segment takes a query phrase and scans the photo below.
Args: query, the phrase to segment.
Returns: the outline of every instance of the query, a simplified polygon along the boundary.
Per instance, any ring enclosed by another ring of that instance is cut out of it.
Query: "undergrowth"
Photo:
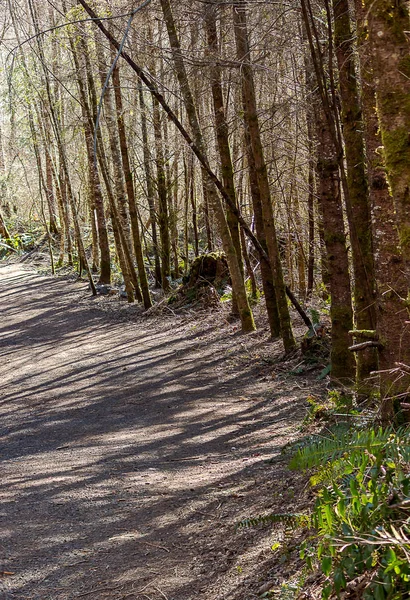
[[[354,591],[355,597],[367,600],[397,600],[410,596],[410,431],[408,427],[402,427],[395,431],[392,427],[384,428],[368,427],[362,430],[352,429],[329,435],[326,439],[317,439],[299,447],[290,462],[290,469],[309,470],[311,474],[310,483],[316,491],[316,500],[310,514],[273,514],[245,519],[239,523],[239,527],[248,527],[266,523],[283,524],[286,531],[304,528],[307,532],[304,540],[300,545],[300,556],[309,570],[321,572],[323,580],[321,599],[341,598],[343,592]],[[299,593],[296,589],[292,598],[297,598]],[[269,597],[284,597],[280,593]]]

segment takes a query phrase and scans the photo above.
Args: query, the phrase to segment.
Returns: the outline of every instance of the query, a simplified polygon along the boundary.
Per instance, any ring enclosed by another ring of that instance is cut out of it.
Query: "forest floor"
[[[287,470],[288,458],[281,453],[283,447],[301,437],[300,425],[307,412],[306,396],[324,393],[316,373],[291,374],[301,357],[284,361],[281,343],[271,341],[263,319],[257,332],[244,336],[227,319],[226,310],[144,315],[142,309],[112,298],[92,298],[85,282],[40,276],[27,266],[17,263],[0,266],[0,472],[0,599],[39,600],[253,600],[271,588],[298,578],[298,560],[270,550],[280,533],[270,528],[236,529],[240,519],[265,513],[304,510],[310,501],[304,476]]]

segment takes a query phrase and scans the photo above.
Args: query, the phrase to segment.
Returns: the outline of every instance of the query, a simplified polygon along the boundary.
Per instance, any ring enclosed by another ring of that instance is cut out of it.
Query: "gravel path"
[[[265,460],[279,455],[280,447],[294,435],[302,413],[303,383],[287,380],[286,386],[254,367],[266,345],[266,331],[247,338],[236,335],[232,326],[210,319],[200,325],[166,321],[161,325],[142,318],[135,323],[116,320],[100,310],[84,284],[40,276],[17,265],[0,266],[0,526],[0,598],[27,600],[121,599],[178,600],[249,600],[256,598],[262,572],[276,567],[270,549],[271,531],[235,531],[235,523],[242,517],[292,504],[292,482],[281,459],[269,463]]]

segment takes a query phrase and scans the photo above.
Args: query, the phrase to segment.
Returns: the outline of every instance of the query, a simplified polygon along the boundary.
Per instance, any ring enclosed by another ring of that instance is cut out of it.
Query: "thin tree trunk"
[[[144,305],[146,309],[150,308],[152,304],[150,296],[147,276],[144,263],[141,240],[138,223],[138,217],[136,200],[131,168],[130,164],[127,141],[124,122],[120,76],[118,64],[113,70],[113,80],[117,117],[117,122],[120,144],[120,149],[121,153],[127,193],[134,246],[134,251],[137,263],[139,277]]]
[[[153,98],[153,124],[155,141],[158,197],[159,204],[158,211],[158,220],[161,242],[161,272],[162,288],[167,292],[170,288],[169,278],[170,276],[170,241],[169,230],[168,207],[168,195],[166,182],[162,135],[161,126],[161,117],[158,102]]]
[[[124,174],[122,166],[122,162],[112,97],[112,86],[108,84],[105,90],[104,97],[105,119],[107,127],[114,178],[115,200],[114,199],[115,207],[111,206],[111,215],[117,219],[117,224],[121,241],[123,245],[123,254],[127,265],[126,269],[130,276],[135,290],[135,295],[138,301],[142,302],[142,296],[134,266],[130,240],[130,229],[127,206],[127,199],[124,184]],[[106,77],[104,66],[105,58],[103,48],[97,34],[95,38],[101,83],[102,88],[105,85]],[[127,296],[130,301],[128,292]]]
[[[96,131],[97,143],[97,156],[100,169],[107,193],[110,208],[109,213],[113,229],[116,252],[123,277],[128,303],[134,302],[134,297],[135,289],[129,266],[132,261],[130,255],[128,259],[125,255],[121,235],[122,229],[119,225],[119,217],[108,169],[106,156],[100,128]],[[97,98],[94,79],[88,53],[88,49],[84,40],[80,37],[80,42],[83,46],[83,54],[86,70],[86,74],[90,99],[92,119],[92,123],[96,123],[97,111]],[[95,169],[97,176],[99,174]]]
[[[195,256],[199,256],[199,238],[198,227],[197,210],[197,206],[195,190],[195,167],[193,153],[189,153],[188,160],[188,187],[189,201],[191,206],[192,214],[192,223],[194,243]]]
[[[315,251],[315,220],[314,216],[315,196],[314,164],[313,149],[313,138],[312,116],[308,113],[307,117],[308,123],[308,152],[309,156],[308,173],[308,200],[307,204],[308,214],[308,267],[307,288],[306,297],[309,298],[312,296],[314,283]]]
[[[51,158],[49,151],[45,148],[45,159],[46,181],[47,190],[46,191],[46,196],[49,213],[49,230],[51,234],[58,235],[59,233],[59,229],[57,223],[57,216],[56,203],[53,188],[53,180]]]
[[[253,152],[251,150],[251,144],[247,127],[245,127],[245,132],[244,139],[248,165],[249,182],[254,214],[256,231],[259,241],[267,253],[267,247],[259,185],[257,180],[256,169]],[[275,291],[275,287],[272,268],[269,262],[263,257],[260,258],[260,267],[262,279],[262,283],[271,336],[273,340],[280,336],[280,321]]]
[[[139,83],[138,88],[140,110],[143,152],[144,166],[146,187],[151,225],[153,247],[155,268],[154,270],[155,280],[155,287],[161,287],[161,268],[159,254],[157,231],[157,219],[156,215],[154,190],[151,166],[151,159],[149,150],[147,126],[146,108],[142,83]]]
[[[318,144],[318,183],[319,201],[323,220],[324,238],[327,254],[327,261],[329,273],[331,300],[330,314],[332,326],[331,333],[332,346],[331,351],[331,378],[334,383],[352,386],[354,382],[355,363],[353,354],[349,349],[351,343],[350,332],[353,325],[353,317],[348,260],[344,227],[338,162],[335,152],[332,138],[324,112],[318,108],[316,118]]]
[[[108,233],[104,209],[104,203],[100,179],[94,154],[93,140],[94,124],[92,113],[92,109],[89,104],[86,90],[86,86],[81,74],[81,70],[80,57],[71,37],[70,38],[70,44],[77,73],[77,82],[80,93],[84,132],[86,147],[88,172],[90,191],[95,208],[96,220],[93,212],[92,217],[93,221],[97,220],[98,238],[98,242],[100,253],[100,269],[99,284],[110,284],[111,280],[111,264]],[[88,50],[83,39],[80,40],[83,60],[85,58]],[[87,65],[85,62],[85,68],[87,74],[88,72]]]
[[[237,202],[231,153],[229,145],[229,128],[226,118],[222,87],[221,69],[217,61],[219,51],[215,13],[216,5],[209,5],[205,10],[205,22],[208,42],[209,54],[211,58],[210,69],[210,75],[214,114],[217,145],[221,164],[222,180],[226,190],[230,197],[233,204],[237,206]],[[233,242],[238,258],[239,266],[244,277],[244,272],[240,234],[238,220],[228,205],[227,210],[227,220]],[[238,311],[237,303],[235,295],[233,293],[232,306],[232,313],[236,315]]]
[[[262,213],[267,246],[270,261],[273,272],[273,278],[280,323],[281,335],[286,353],[292,351],[296,345],[292,330],[290,316],[287,301],[286,292],[278,246],[267,172],[260,132],[257,111],[254,81],[252,67],[250,63],[250,51],[247,28],[246,10],[244,2],[236,2],[233,6],[233,17],[237,56],[241,64],[241,76],[242,96],[245,124],[248,130],[255,166],[262,207]]]

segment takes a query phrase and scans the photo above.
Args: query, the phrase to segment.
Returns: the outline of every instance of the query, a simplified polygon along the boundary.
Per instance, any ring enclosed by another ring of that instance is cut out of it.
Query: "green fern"
[[[349,460],[354,460],[355,455],[359,458],[365,450],[372,455],[383,450],[386,457],[399,458],[406,462],[410,460],[410,431],[404,427],[395,432],[391,426],[385,429],[372,429],[345,433],[337,437],[322,440],[309,446],[299,449],[290,462],[290,468],[294,470],[299,469],[307,469],[321,465],[325,462],[330,463],[344,457],[349,457]]]

